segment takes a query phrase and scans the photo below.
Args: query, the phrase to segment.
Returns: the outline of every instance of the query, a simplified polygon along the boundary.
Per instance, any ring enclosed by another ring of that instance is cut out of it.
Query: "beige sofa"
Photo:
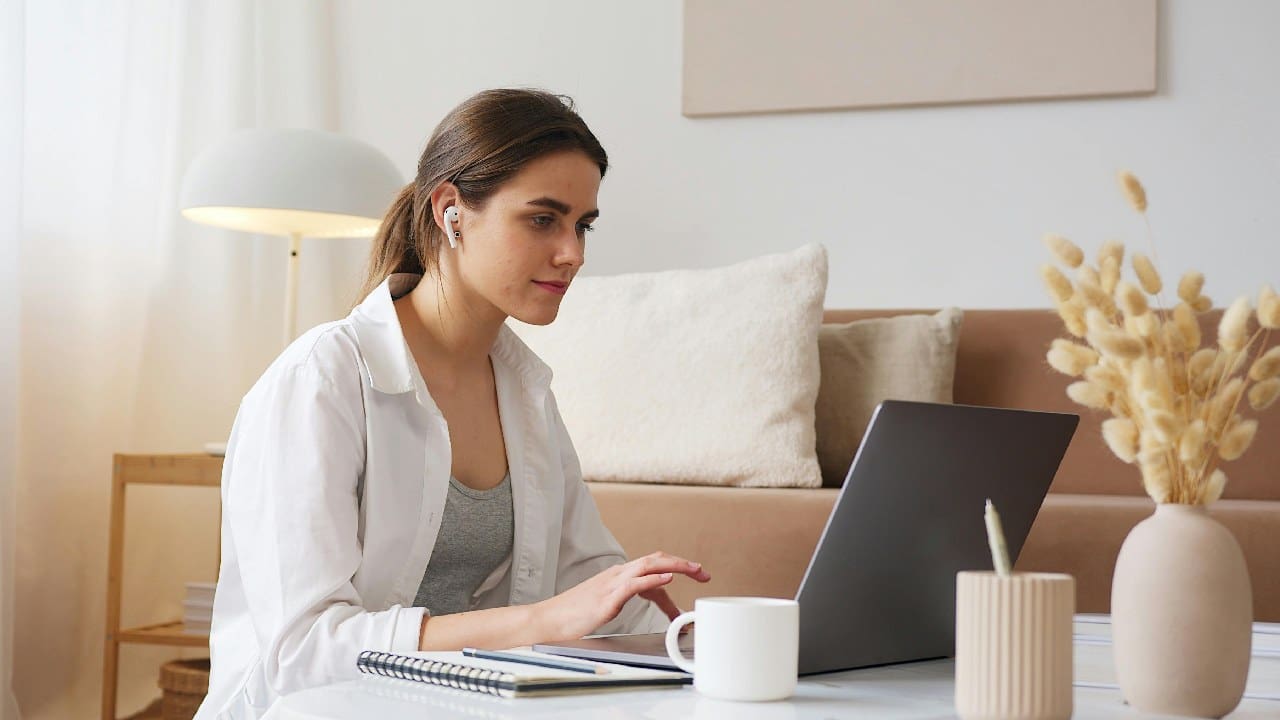
[[[1081,422],[1016,566],[1018,570],[1065,571],[1077,578],[1077,607],[1080,612],[1108,612],[1112,569],[1121,544],[1130,529],[1153,511],[1153,504],[1142,492],[1137,470],[1113,457],[1099,438],[1102,416],[1075,405],[1063,394],[1069,379],[1049,369],[1043,357],[1051,339],[1062,336],[1061,321],[1046,310],[967,310],[958,351],[954,394],[956,403],[1080,413]],[[834,489],[757,489],[636,484],[588,483],[605,521],[631,556],[660,549],[704,562],[714,579],[704,586],[679,578],[670,590],[681,607],[690,607],[697,596],[728,594],[794,596],[838,491]],[[1210,512],[1233,532],[1244,550],[1253,585],[1255,618],[1280,622],[1280,411],[1263,421],[1252,448],[1244,457],[1223,467],[1230,478],[1223,500],[1213,505]],[[825,322],[840,322],[920,311],[827,310]],[[1207,330],[1213,327],[1217,314],[1203,318]]]

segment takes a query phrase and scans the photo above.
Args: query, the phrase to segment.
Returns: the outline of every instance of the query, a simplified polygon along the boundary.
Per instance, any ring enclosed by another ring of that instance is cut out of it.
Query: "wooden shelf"
[[[180,620],[131,628],[120,628],[124,547],[125,509],[128,486],[139,484],[219,488],[224,457],[206,454],[116,454],[113,459],[109,532],[108,565],[101,718],[105,720],[116,720],[117,685],[119,673],[119,647],[123,643],[199,648],[209,648],[208,632],[186,632]]]
[[[181,621],[170,622],[119,630],[118,642],[173,646],[208,647],[209,637],[208,632],[186,632]]]
[[[114,459],[117,481],[133,484],[187,485],[192,486],[220,486],[223,457],[205,454],[167,455],[131,455],[117,454]]]

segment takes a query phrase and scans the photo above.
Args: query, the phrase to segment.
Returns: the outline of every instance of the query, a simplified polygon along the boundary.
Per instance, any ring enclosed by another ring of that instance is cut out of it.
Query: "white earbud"
[[[446,226],[446,233],[450,247],[456,249],[461,232],[454,230],[454,223],[458,222],[459,214],[456,206],[449,206],[444,211],[443,215]]]

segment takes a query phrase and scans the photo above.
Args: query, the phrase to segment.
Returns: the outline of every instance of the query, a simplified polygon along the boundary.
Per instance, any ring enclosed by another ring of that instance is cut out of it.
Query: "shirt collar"
[[[397,273],[390,276],[364,299],[348,316],[368,369],[372,388],[386,394],[399,394],[415,391],[416,366],[406,343],[393,302],[411,291],[421,281],[422,275],[410,273]],[[505,323],[500,329],[490,353],[494,361],[513,371],[527,388],[545,388],[550,386],[552,371]]]

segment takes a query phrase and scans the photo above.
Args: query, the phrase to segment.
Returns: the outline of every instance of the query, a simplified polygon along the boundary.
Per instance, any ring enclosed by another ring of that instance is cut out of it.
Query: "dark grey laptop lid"
[[[982,515],[988,497],[1000,512],[1011,560],[1017,558],[1078,423],[1077,415],[886,400],[875,411],[797,593],[800,609],[799,673],[808,674],[949,656],[954,653],[955,576],[959,570],[992,568]],[[666,654],[663,634],[595,638],[534,646],[534,650],[570,656],[675,669]]]
[[[797,594],[800,607],[800,674],[806,674],[952,655],[954,651],[955,575],[960,570],[992,568],[983,519],[985,499],[990,497],[1001,515],[1011,559],[1017,558],[1078,423],[1077,415],[887,400],[875,411]]]

